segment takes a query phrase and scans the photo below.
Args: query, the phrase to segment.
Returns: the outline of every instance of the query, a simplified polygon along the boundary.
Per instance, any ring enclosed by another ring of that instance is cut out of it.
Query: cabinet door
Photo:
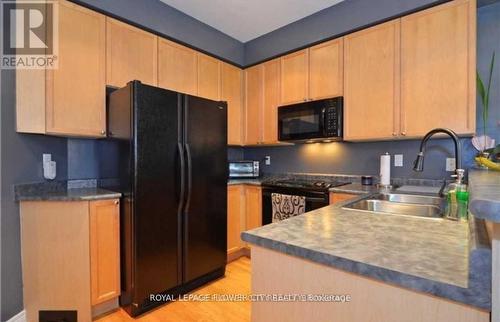
[[[244,216],[244,210],[242,207],[244,203],[242,202],[244,197],[243,192],[244,187],[240,185],[232,185],[228,187],[228,195],[227,200],[228,204],[227,211],[227,248],[228,254],[233,253],[237,251],[241,248],[242,244],[240,236],[241,232],[245,229],[245,222],[241,220]]]
[[[262,195],[261,188],[257,186],[246,186],[245,190],[246,228],[244,229],[248,230],[256,228],[262,226]]]
[[[242,70],[226,63],[222,63],[221,70],[221,99],[227,102],[228,106],[228,144],[237,145],[242,145],[243,125],[242,102]]]
[[[276,143],[278,139],[277,132],[277,108],[280,103],[280,60],[276,59],[263,64],[263,105],[262,139],[264,143]]]
[[[309,49],[309,98],[313,100],[330,97],[343,96],[343,37],[314,46]]]
[[[308,98],[308,50],[306,49],[281,57],[281,79],[282,83],[281,92],[281,104],[288,104],[306,101]]]
[[[197,95],[197,56],[195,51],[188,48],[164,39],[159,38],[158,47],[158,86],[164,88],[193,95]]]
[[[476,14],[476,2],[472,0],[456,0],[424,11],[401,18],[402,66],[402,88],[401,92],[402,108],[402,135],[413,137],[423,136],[431,129],[439,127],[447,127],[461,134],[474,133],[475,129],[476,90],[475,86]]]
[[[108,17],[106,21],[106,84],[118,87],[123,87],[130,81],[135,80],[139,80],[144,83],[155,86],[157,85],[157,36],[116,20]]]
[[[221,76],[220,67],[221,64],[219,60],[203,54],[197,52],[197,56],[198,62],[197,61],[198,77],[197,76],[198,83],[198,96],[206,98],[217,101],[220,100],[220,80]]]
[[[344,136],[345,140],[366,140],[391,138],[397,135],[399,128],[399,68],[400,64],[399,55],[399,20],[395,20],[345,36],[344,41]]]
[[[91,275],[91,299],[92,305],[98,304],[116,297],[120,295],[120,245],[119,222],[119,201],[117,200],[103,200],[90,202],[90,253]]]
[[[262,65],[259,65],[252,67],[245,70],[245,84],[246,88],[245,93],[245,98],[246,102],[245,107],[245,144],[259,144],[261,141],[261,129],[263,97],[263,72]]]
[[[106,126],[105,111],[105,17],[98,13],[65,1],[59,1],[59,24],[58,28],[59,42],[58,68],[46,71],[46,129],[47,133],[62,135],[96,137],[105,135]]]

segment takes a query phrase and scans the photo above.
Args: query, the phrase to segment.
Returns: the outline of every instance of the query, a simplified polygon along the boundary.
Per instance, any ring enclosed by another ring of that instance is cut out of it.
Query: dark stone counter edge
[[[355,261],[316,251],[254,235],[244,231],[241,235],[242,240],[258,246],[301,258],[349,272],[372,278],[386,283],[452,300],[489,311],[491,310],[491,282],[485,284],[484,275],[486,273],[483,269],[481,274],[471,274],[471,272],[477,272],[477,270],[469,270],[469,279],[468,288],[464,288],[411,275],[392,270]],[[489,262],[486,257],[491,255],[491,251],[482,249],[476,251],[472,251],[470,255],[470,262],[476,262],[486,270],[491,266],[491,258]]]

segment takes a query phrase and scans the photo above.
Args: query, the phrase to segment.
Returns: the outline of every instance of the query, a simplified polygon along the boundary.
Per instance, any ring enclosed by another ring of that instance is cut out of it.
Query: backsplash
[[[244,159],[260,160],[262,173],[273,173],[296,172],[350,174],[363,175],[379,175],[380,155],[386,152],[392,155],[397,154],[403,154],[403,167],[394,167],[393,157],[391,161],[391,177],[441,179],[453,173],[445,171],[445,157],[454,157],[453,142],[449,139],[435,139],[428,142],[426,149],[426,155],[423,173],[417,173],[412,170],[413,162],[419,150],[420,140],[391,141],[387,142],[366,142],[354,143],[346,142],[303,144],[292,145],[294,146],[244,148]],[[467,168],[473,166],[473,157],[476,153],[468,138],[461,139],[462,149],[463,167]],[[264,165],[265,156],[271,156],[271,165]]]

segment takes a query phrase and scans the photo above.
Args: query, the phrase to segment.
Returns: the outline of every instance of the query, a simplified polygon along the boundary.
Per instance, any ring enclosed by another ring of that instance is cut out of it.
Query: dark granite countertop
[[[96,180],[75,180],[71,181],[56,181],[36,183],[21,184],[14,186],[15,201],[82,201],[89,200],[112,199],[121,197],[121,193],[115,192],[100,188],[96,186]]]
[[[491,251],[482,220],[471,218],[469,223],[381,214],[376,215],[359,211],[342,209],[342,204],[324,207],[284,221],[268,225],[242,233],[242,240],[263,247],[383,281],[388,283],[464,303],[484,309],[491,309]]]
[[[228,185],[239,185],[243,184],[260,186],[262,182],[262,179],[257,178],[255,179],[229,179],[228,181]]]
[[[478,170],[470,169],[468,176],[469,180],[468,180],[470,196],[469,209],[476,217],[495,222],[500,223],[500,172],[491,170]]]

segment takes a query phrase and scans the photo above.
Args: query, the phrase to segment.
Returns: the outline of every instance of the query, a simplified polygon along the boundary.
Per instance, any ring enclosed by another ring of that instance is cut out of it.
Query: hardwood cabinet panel
[[[329,202],[330,204],[334,204],[352,199],[357,197],[360,195],[354,194],[344,193],[334,192],[330,192],[329,195]]]
[[[247,185],[245,188],[245,198],[246,228],[244,229],[248,230],[256,228],[262,226],[262,196],[261,187],[257,186],[253,186]]]
[[[26,313],[26,321],[39,321],[38,315],[39,311],[49,308],[54,309],[68,309],[77,310],[79,321],[91,321],[91,297],[89,247],[89,228],[88,201],[59,202],[37,201],[21,201],[20,209],[21,249],[24,309]]]
[[[155,86],[157,85],[157,55],[158,51],[157,46],[158,41],[157,36],[111,18],[107,17],[106,22],[106,83],[113,86],[122,87],[132,80],[139,80],[143,83]]]
[[[119,211],[119,201],[117,200],[103,200],[90,202],[90,255],[91,277],[91,291],[92,305],[98,304],[119,296],[120,292],[120,258]]]
[[[221,62],[216,59],[201,53],[197,53],[198,84],[198,96],[206,98],[217,101],[220,100],[220,91],[221,73],[220,69]]]
[[[98,13],[65,1],[59,1],[59,44],[58,69],[46,70],[46,132],[53,134],[75,136],[91,136],[96,137],[105,135],[106,124],[105,111],[105,17]]]
[[[263,109],[262,114],[263,118],[262,125],[262,137],[263,143],[276,143],[278,140],[277,125],[278,121],[277,116],[277,108],[280,104],[280,59],[276,59],[271,61],[267,62],[262,65],[263,71]]]
[[[305,101],[309,98],[308,91],[308,49],[306,49],[281,57],[281,80],[282,84],[281,91],[281,104],[290,104]]]
[[[225,63],[222,63],[221,70],[221,100],[227,101],[228,107],[228,144],[235,145],[241,145],[243,142],[243,118],[242,103],[243,95],[242,96],[243,89],[243,73],[241,69]]]
[[[399,88],[400,84],[399,73],[400,60],[399,53],[399,35],[400,29],[399,20],[395,20],[345,36],[344,41],[344,136],[345,140],[364,140],[392,138],[398,134],[399,128]]]
[[[262,140],[261,136],[262,134],[262,118],[263,94],[263,69],[261,64],[256,66],[252,67],[245,70],[245,102],[246,100],[245,109],[245,144],[259,144]]]
[[[343,37],[314,46],[309,49],[309,98],[315,100],[324,98],[342,96],[343,92]]]
[[[244,214],[244,187],[241,185],[232,185],[228,187],[228,194],[227,201],[228,199],[227,216],[227,225],[228,229],[227,234],[227,248],[228,254],[234,253],[239,250],[242,246],[242,242],[240,236],[241,233],[245,228]]]
[[[164,88],[189,94],[197,95],[197,56],[195,51],[191,49],[167,40],[159,38],[158,47],[158,86]]]
[[[475,86],[476,46],[476,0],[455,0],[433,8],[401,18],[401,42],[402,47],[401,60],[402,68],[401,72],[402,82],[401,94],[402,106],[402,134],[411,137],[421,136],[430,130],[437,127],[446,127],[462,134],[475,133],[476,90]]]

